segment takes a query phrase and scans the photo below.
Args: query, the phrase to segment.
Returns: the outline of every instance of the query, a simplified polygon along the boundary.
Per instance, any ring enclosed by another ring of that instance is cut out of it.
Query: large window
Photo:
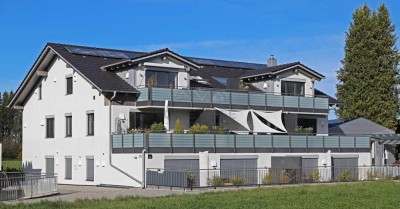
[[[87,135],[89,136],[93,136],[94,134],[94,113],[88,113],[87,116]]]
[[[46,118],[46,138],[54,138],[54,118]]]
[[[157,71],[147,70],[145,75],[146,79],[146,85],[149,86],[167,88],[175,88],[177,83],[176,81],[177,79],[177,72]]]
[[[65,117],[66,119],[66,137],[71,137],[72,135],[72,116],[70,115]]]
[[[284,95],[304,96],[305,92],[305,83],[303,82],[282,81],[281,81],[281,94]]]
[[[67,77],[66,80],[66,94],[69,95],[73,93],[73,81],[72,77]]]
[[[132,114],[131,117],[132,121],[133,119],[135,120],[135,124],[133,124],[132,128],[145,129],[149,129],[152,124],[155,123],[163,123],[164,119],[164,117],[163,113],[135,113],[135,115]]]

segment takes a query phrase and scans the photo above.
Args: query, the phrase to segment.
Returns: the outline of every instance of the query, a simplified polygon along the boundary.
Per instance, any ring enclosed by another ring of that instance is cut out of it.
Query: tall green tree
[[[13,96],[13,92],[4,92],[1,94],[0,92],[0,140],[2,143],[2,151],[3,157],[11,158],[15,158],[20,156],[21,152],[22,142],[22,111],[13,109],[7,107]]]
[[[395,33],[395,27],[391,21],[388,9],[384,4],[381,4],[377,11],[371,11],[367,5],[357,9],[353,15],[353,19],[348,32],[346,33],[345,52],[345,56],[342,62],[342,67],[338,72],[337,98],[341,103],[337,111],[338,117],[342,119],[349,119],[363,117],[389,128],[395,128],[400,105],[398,94],[398,86],[400,83],[398,66],[400,59],[399,53],[396,47],[397,37]]]

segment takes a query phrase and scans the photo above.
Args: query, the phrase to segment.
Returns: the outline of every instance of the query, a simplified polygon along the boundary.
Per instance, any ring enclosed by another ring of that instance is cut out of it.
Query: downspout
[[[144,181],[142,182],[129,174],[121,169],[112,164],[112,131],[111,133],[112,127],[111,123],[112,113],[112,101],[116,96],[116,90],[115,92],[114,90],[113,95],[110,100],[109,109],[109,143],[110,141],[109,150],[109,163],[111,167],[117,170],[133,180],[141,184],[142,184],[142,189],[144,185]]]

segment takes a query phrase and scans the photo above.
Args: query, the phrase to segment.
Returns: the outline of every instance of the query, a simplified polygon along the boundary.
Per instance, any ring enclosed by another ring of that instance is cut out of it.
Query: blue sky
[[[376,1],[315,0],[293,1],[286,0],[274,1],[242,1],[236,0],[219,2],[214,0],[194,1],[190,0],[178,1],[165,0],[107,1],[87,1],[83,0],[53,1],[42,0],[38,1],[0,1],[0,28],[1,33],[0,46],[0,90],[16,90],[18,86],[47,42],[66,43],[133,50],[149,51],[167,47],[183,55],[212,58],[264,63],[270,54],[274,54],[280,63],[299,61],[325,75],[326,79],[316,84],[317,88],[331,95],[335,95],[336,72],[341,66],[340,61],[343,57],[345,34],[349,26],[354,10],[366,3],[374,10],[382,2],[388,6],[394,24],[400,27],[400,0]],[[396,33],[400,34],[398,27]]]

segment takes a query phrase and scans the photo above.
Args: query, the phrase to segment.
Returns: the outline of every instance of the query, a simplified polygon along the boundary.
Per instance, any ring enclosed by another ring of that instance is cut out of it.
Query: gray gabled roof
[[[373,122],[367,119],[361,117],[361,118],[356,119],[345,122],[333,127],[329,128],[328,133],[329,131],[329,135],[364,135],[385,134],[392,134],[396,133],[392,130]]]

